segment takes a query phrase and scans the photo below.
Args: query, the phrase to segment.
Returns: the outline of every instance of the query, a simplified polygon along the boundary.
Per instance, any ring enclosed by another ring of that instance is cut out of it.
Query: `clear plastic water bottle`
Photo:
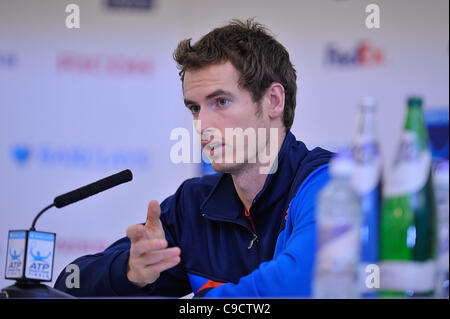
[[[313,297],[322,299],[329,298],[337,299],[360,298],[360,288],[358,274],[360,259],[360,229],[362,221],[362,215],[360,198],[352,186],[351,179],[354,166],[350,150],[345,147],[331,160],[329,168],[331,179],[318,196],[317,222],[318,236],[318,247],[314,274]]]
[[[360,106],[357,129],[352,145],[352,151],[353,159],[355,164],[352,181],[354,187],[360,197],[363,217],[361,232],[361,262],[360,269],[362,297],[367,298],[377,298],[377,291],[376,287],[368,286],[366,282],[367,274],[366,267],[369,265],[376,265],[378,262],[379,240],[378,236],[379,230],[378,226],[382,195],[381,193],[382,185],[382,161],[375,130],[375,115],[377,106],[374,97],[366,96],[360,100]]]
[[[437,264],[436,281],[435,298],[449,298],[449,161],[444,160],[439,162],[434,171],[434,181],[438,220],[438,249]]]

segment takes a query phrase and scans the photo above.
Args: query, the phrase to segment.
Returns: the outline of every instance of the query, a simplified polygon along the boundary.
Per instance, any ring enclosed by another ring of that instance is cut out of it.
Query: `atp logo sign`
[[[25,278],[47,281],[51,281],[53,265],[53,256],[55,240],[55,233],[49,233],[30,231],[29,236],[26,260]]]
[[[21,278],[23,274],[25,259],[25,253],[26,231],[10,231],[8,237],[7,259],[6,264],[5,278],[10,279],[14,279]]]
[[[10,258],[9,261],[7,268],[7,273],[11,276],[16,277],[20,277],[22,272],[23,263],[22,259],[23,251],[22,249],[18,254],[16,250],[17,249],[10,248],[9,253]]]
[[[51,281],[52,277],[54,251],[56,234],[54,233],[31,231],[33,230],[13,230],[9,232],[5,278],[10,279],[18,279],[20,278],[35,279],[42,281]]]
[[[30,250],[30,254],[33,260],[28,266],[27,271],[29,277],[46,279],[51,277],[50,270],[51,272],[51,266],[48,260],[53,252],[49,251],[43,255],[40,250],[35,250],[34,251],[32,247]]]

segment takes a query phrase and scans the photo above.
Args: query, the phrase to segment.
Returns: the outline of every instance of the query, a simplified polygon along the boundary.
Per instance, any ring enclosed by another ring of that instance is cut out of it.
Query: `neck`
[[[253,164],[247,163],[245,167],[237,172],[231,174],[236,191],[246,210],[249,212],[253,201],[256,196],[262,189],[265,183],[268,173],[261,173],[261,167],[265,166],[258,162]],[[286,135],[285,130],[278,130],[281,132],[278,134],[277,145],[276,157],[275,161],[279,160],[277,157],[278,155]],[[267,147],[269,148],[270,140]],[[277,165],[277,163],[271,165]]]
[[[256,165],[244,171],[237,174],[232,174],[232,177],[235,188],[238,195],[246,210],[250,211],[251,204],[256,196],[263,187],[267,176],[259,173],[259,169]]]

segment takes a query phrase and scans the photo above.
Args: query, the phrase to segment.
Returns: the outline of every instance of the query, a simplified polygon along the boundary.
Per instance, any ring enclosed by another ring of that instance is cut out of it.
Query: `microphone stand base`
[[[0,298],[39,298],[37,299],[46,298],[75,298],[73,296],[56,289],[50,287],[46,285],[42,284],[38,281],[26,280],[28,281],[16,281],[16,283],[12,285],[2,289],[0,293]]]

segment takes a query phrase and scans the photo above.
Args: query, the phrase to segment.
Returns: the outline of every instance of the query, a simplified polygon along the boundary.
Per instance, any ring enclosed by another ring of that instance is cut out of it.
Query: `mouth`
[[[206,142],[202,142],[202,147],[205,152],[211,156],[214,156],[214,153],[218,151],[219,150],[221,150],[224,145],[223,143],[219,142],[214,142],[212,141],[208,142],[204,141]]]

